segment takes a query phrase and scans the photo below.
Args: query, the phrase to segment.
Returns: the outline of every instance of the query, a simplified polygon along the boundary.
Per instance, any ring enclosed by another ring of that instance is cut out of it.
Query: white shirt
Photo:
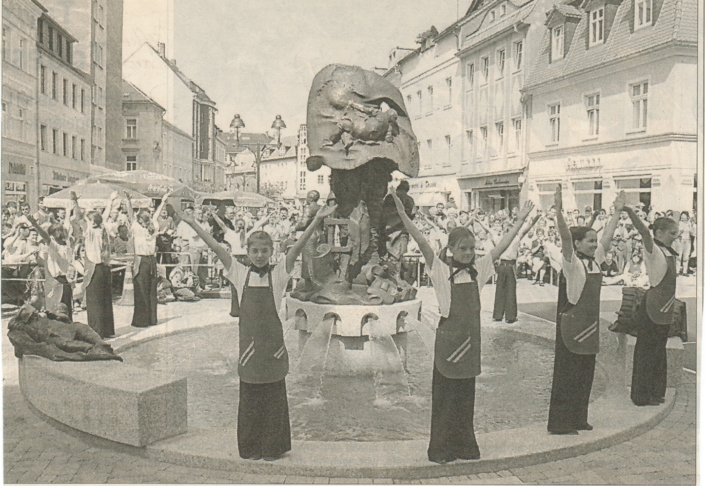
[[[206,246],[205,242],[201,238],[193,228],[185,221],[181,221],[177,227],[176,232],[176,236],[187,242],[189,247],[194,248],[202,248]],[[206,231],[210,233],[210,225],[206,222],[197,221],[198,224]]]
[[[156,243],[157,233],[156,229],[151,235],[147,229],[141,226],[138,222],[134,221],[132,224],[133,239],[135,252],[135,255],[148,256],[156,255]]]
[[[279,312],[284,295],[291,275],[286,270],[286,259],[283,259],[271,269],[274,301],[277,312]],[[233,258],[230,268],[225,276],[236,288],[241,303],[245,284],[247,277],[249,266],[244,265]],[[268,274],[261,278],[256,272],[250,272],[249,283],[249,287],[269,287],[269,279]]]
[[[451,294],[450,267],[437,256],[435,256],[430,274],[429,273],[437,299],[439,308],[439,312],[442,317],[448,317],[451,305]],[[485,284],[495,273],[495,269],[491,255],[489,254],[476,261],[475,267],[478,272],[477,278],[478,290],[480,292]],[[454,278],[455,283],[466,283],[472,281],[469,273],[465,270],[461,270]]]
[[[110,249],[107,231],[102,228],[97,228],[89,227],[84,233],[84,240],[86,252],[86,256],[89,261],[95,264],[110,264]]]
[[[499,260],[516,260],[518,255],[518,250],[520,242],[519,238],[516,236],[509,246],[501,256]]]
[[[241,234],[237,232],[226,227],[224,230],[224,239],[230,246],[232,256],[233,255],[241,256],[246,254],[247,252],[241,241]]]
[[[73,260],[72,256],[72,252],[68,245],[61,245],[52,238],[48,246],[48,250],[46,262],[46,267],[51,276],[55,278],[63,275],[64,276],[68,275],[70,265]]]
[[[566,289],[568,301],[572,304],[576,305],[583,291],[587,278],[586,267],[578,256],[573,252],[570,262],[564,258],[562,259],[563,273],[566,280]],[[601,274],[600,264],[605,261],[605,251],[602,244],[598,244],[594,258],[596,263],[591,270],[587,269],[590,274]]]
[[[650,285],[654,287],[658,285],[664,277],[667,271],[668,266],[667,265],[666,256],[663,250],[654,243],[652,253],[647,252],[645,247],[643,252],[644,262]],[[628,267],[626,263],[624,267]]]

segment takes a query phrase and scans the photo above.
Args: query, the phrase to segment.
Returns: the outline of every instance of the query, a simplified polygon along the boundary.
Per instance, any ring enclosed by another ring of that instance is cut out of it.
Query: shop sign
[[[26,166],[25,164],[9,162],[9,173],[11,174],[22,175],[26,175]]]
[[[53,180],[55,181],[59,181],[66,182],[68,178],[67,175],[56,171],[53,171]]]
[[[410,192],[420,192],[430,188],[437,188],[437,181],[432,181],[424,180],[426,181],[417,181],[410,183]]]
[[[565,163],[565,167],[566,171],[575,171],[583,169],[594,169],[601,168],[602,166],[600,157],[568,157]]]
[[[510,185],[510,180],[507,178],[496,177],[494,178],[489,178],[485,180],[484,185],[485,186],[505,186]]]

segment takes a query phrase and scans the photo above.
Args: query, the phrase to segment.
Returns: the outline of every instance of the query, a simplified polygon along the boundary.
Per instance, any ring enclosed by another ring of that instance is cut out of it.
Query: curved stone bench
[[[40,412],[59,422],[86,433],[120,443],[140,447],[187,432],[187,379],[148,371],[115,361],[69,362],[55,362],[36,356],[26,355],[19,359],[19,384],[24,397]]]

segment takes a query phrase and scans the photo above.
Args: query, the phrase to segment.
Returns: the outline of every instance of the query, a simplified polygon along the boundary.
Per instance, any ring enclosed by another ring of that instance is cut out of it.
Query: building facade
[[[2,203],[10,201],[36,203],[38,191],[37,180],[38,169],[37,136],[37,55],[36,41],[37,21],[45,10],[38,2],[27,0],[9,0],[3,2],[2,9],[2,183]]]
[[[173,59],[167,59],[165,45],[160,43],[156,49],[146,42],[123,62],[123,71],[125,79],[158,104],[165,108],[164,120],[181,131],[190,134],[192,138],[191,154],[192,164],[191,180],[193,189],[209,193],[216,190],[216,144],[217,128],[215,124],[216,105],[207,95],[204,90],[184,74]]]
[[[73,63],[76,38],[45,12],[37,21],[37,44],[38,91],[37,108],[38,138],[37,143],[39,165],[38,180],[39,194],[45,196],[72,185],[79,180],[89,176],[91,161],[90,145],[92,128],[91,101],[91,81],[89,75],[75,67]]]
[[[462,207],[479,208],[492,212],[518,206],[522,187],[526,178],[525,137],[526,117],[521,100],[521,90],[540,46],[545,29],[543,24],[549,0],[493,0],[485,2],[474,1],[460,25],[460,38],[461,48],[458,54],[463,72],[461,88],[463,93],[462,140],[462,154],[458,180],[462,194]]]
[[[529,116],[528,166],[528,195],[546,209],[551,205],[556,184],[562,184],[566,209],[608,208],[619,191],[625,190],[629,204],[639,204],[659,210],[693,210],[696,204],[697,112],[697,2],[693,0],[589,0],[555,6],[546,17],[546,32],[534,67],[523,92]]]
[[[418,177],[409,179],[410,187],[409,193],[420,207],[434,206],[438,202],[446,203],[452,198],[457,202],[461,194],[456,177],[460,167],[462,144],[462,85],[461,64],[457,54],[459,49],[458,26],[457,21],[440,33],[433,27],[417,37],[418,49],[395,48],[390,54],[390,67],[384,76],[398,86],[403,97],[419,145],[420,167]]]

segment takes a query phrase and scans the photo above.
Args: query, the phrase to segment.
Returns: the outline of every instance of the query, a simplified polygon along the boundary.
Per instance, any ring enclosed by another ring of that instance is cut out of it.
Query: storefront
[[[43,166],[40,171],[40,196],[48,196],[73,185],[80,180],[89,177],[88,173],[81,171],[75,171],[47,166]]]
[[[410,187],[409,194],[414,200],[417,206],[421,208],[435,206],[439,203],[443,203],[447,207],[454,204],[459,207],[460,194],[460,190],[457,179],[452,175],[445,175],[443,176],[435,176],[415,178],[408,179]]]
[[[479,208],[490,213],[519,206],[521,186],[521,182],[523,182],[523,171],[503,174],[468,178],[459,179],[458,182],[463,193],[463,206],[470,209]]]
[[[32,184],[34,170],[33,161],[20,156],[4,153],[2,164],[2,204],[12,201],[17,203],[28,202],[31,204],[34,198],[36,183]]]

